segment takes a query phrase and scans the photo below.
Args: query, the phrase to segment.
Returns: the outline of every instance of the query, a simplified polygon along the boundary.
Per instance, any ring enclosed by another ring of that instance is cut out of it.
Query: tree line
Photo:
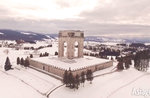
[[[19,65],[19,64],[25,67],[29,67],[30,64],[28,59],[26,57],[25,61],[22,57],[21,60],[18,56],[17,59],[17,65]],[[5,71],[7,71],[13,68],[10,68],[13,66],[11,65],[9,57],[7,57],[5,63],[4,67]]]
[[[84,87],[85,80],[90,81],[90,85],[92,82],[93,78],[93,74],[92,70],[87,70],[87,72],[83,72],[85,71],[81,72],[80,76],[79,74],[74,75],[76,76],[73,75],[71,70],[68,71],[67,69],[64,73],[63,79],[63,83],[67,86],[66,87],[72,88],[71,89],[75,88],[78,89],[80,84],[82,84]]]
[[[40,53],[40,57],[44,57],[49,56],[49,53],[45,52],[46,53]]]
[[[145,51],[141,51],[137,52],[134,58],[134,66],[137,70],[142,71],[147,71],[147,70],[149,66],[150,52],[150,50],[143,50]]]
[[[126,69],[130,68],[130,65],[132,65],[132,56],[126,56],[124,57],[117,57],[118,64],[117,65],[117,69],[120,70]]]
[[[19,64],[25,67],[29,67],[30,64],[28,59],[26,57],[25,61],[22,57],[21,60],[18,56],[17,59],[17,65],[19,65]]]

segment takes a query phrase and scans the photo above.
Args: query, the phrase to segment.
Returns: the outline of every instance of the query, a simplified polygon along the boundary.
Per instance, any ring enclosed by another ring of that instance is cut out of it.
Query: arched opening
[[[63,56],[66,57],[67,57],[67,42],[64,42],[63,44],[63,48],[64,52],[63,50]]]
[[[78,48],[79,44],[77,41],[74,43],[74,57],[78,57],[79,53],[79,46]]]

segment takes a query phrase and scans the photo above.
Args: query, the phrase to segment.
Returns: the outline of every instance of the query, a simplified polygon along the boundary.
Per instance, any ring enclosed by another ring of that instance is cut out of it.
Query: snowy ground
[[[52,90],[56,87],[62,84],[61,81],[58,80],[54,78],[37,71],[30,68],[27,68],[27,69],[19,65],[16,65],[16,61],[17,57],[21,57],[26,58],[30,54],[29,52],[33,53],[32,52],[34,51],[21,50],[17,50],[9,48],[0,48],[0,84],[0,98],[46,98],[46,95]],[[7,55],[9,57],[10,61],[13,66],[14,70],[4,71],[4,66],[6,59]]]
[[[11,70],[6,72],[1,69],[0,70],[0,87],[0,92],[4,92],[5,93],[0,93],[0,97],[5,98],[45,98],[45,97],[51,90],[60,85],[61,85],[61,82],[51,77],[34,70],[29,68],[28,69],[22,68],[13,69],[15,70]],[[24,93],[26,96],[23,97]],[[8,94],[6,93],[11,92]],[[3,89],[4,88],[6,89]]]
[[[54,78],[37,71],[30,68],[26,69],[18,65],[16,65],[16,59],[17,57],[21,57],[25,58],[30,55],[29,54],[35,52],[33,51],[23,50],[19,50],[19,51],[9,48],[0,48],[0,98],[46,98],[46,95],[52,91],[55,88],[63,84],[58,80],[54,79]],[[147,72],[140,72],[136,70],[132,67],[132,68],[120,72],[116,72],[97,77],[95,77],[92,84],[89,84],[89,82],[85,82],[84,88],[81,84],[79,89],[74,91],[74,90],[67,88],[63,86],[57,89],[49,95],[49,98],[145,98],[150,98],[150,84],[149,86],[150,80],[150,70]],[[13,65],[14,69],[6,72],[3,68],[7,55],[9,57],[12,65]],[[43,52],[41,53],[47,52],[51,54],[49,55],[54,55],[54,52],[58,50],[57,49],[58,45],[54,44],[53,47],[50,47],[39,50],[39,52]],[[118,63],[116,62],[115,61],[114,66],[111,67],[94,73],[94,76],[100,75],[105,73],[113,71],[115,66]],[[143,91],[143,93],[139,93],[138,90],[141,92]],[[144,93],[145,91],[145,95],[148,94],[144,97]]]
[[[74,91],[67,88],[65,86],[60,88],[51,94],[50,98],[86,98],[144,98],[144,96],[142,95],[137,96],[133,90],[133,89],[137,89],[142,88],[140,89],[146,90],[144,89],[150,90],[150,84],[149,86],[150,77],[150,73],[148,72],[140,72],[134,69],[135,68],[130,68],[130,69],[122,71],[123,72],[115,72],[111,74],[106,75],[94,78],[93,83],[91,84],[88,83],[90,82],[86,82],[84,87],[81,85],[79,89]],[[145,98],[150,98],[150,95],[147,97]]]

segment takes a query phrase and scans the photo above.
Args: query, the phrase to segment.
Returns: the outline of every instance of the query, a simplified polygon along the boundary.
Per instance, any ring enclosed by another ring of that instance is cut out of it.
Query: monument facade
[[[75,43],[79,44],[77,46],[78,49],[76,50],[78,51],[77,54],[77,58],[79,58],[83,57],[83,52],[84,44],[83,46],[84,42],[84,32],[79,30],[62,30],[64,31],[60,31],[59,34],[59,38],[58,45],[59,43],[58,48],[58,56],[59,58],[64,57],[65,57],[64,49],[65,45],[65,43],[67,44],[66,49],[67,47],[66,52],[66,58],[71,59],[75,58],[75,52],[74,54],[75,50]]]

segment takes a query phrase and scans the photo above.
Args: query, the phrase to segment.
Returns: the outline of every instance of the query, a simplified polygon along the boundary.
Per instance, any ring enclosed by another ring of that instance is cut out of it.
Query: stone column
[[[72,59],[74,58],[74,45],[72,41],[68,40],[67,49],[67,58]]]
[[[81,38],[81,40],[78,44],[78,55],[79,59],[81,57],[83,57],[83,51],[84,47],[83,44],[83,40]]]
[[[63,57],[64,55],[64,42],[61,41],[61,37],[59,40],[58,53],[58,57]]]

